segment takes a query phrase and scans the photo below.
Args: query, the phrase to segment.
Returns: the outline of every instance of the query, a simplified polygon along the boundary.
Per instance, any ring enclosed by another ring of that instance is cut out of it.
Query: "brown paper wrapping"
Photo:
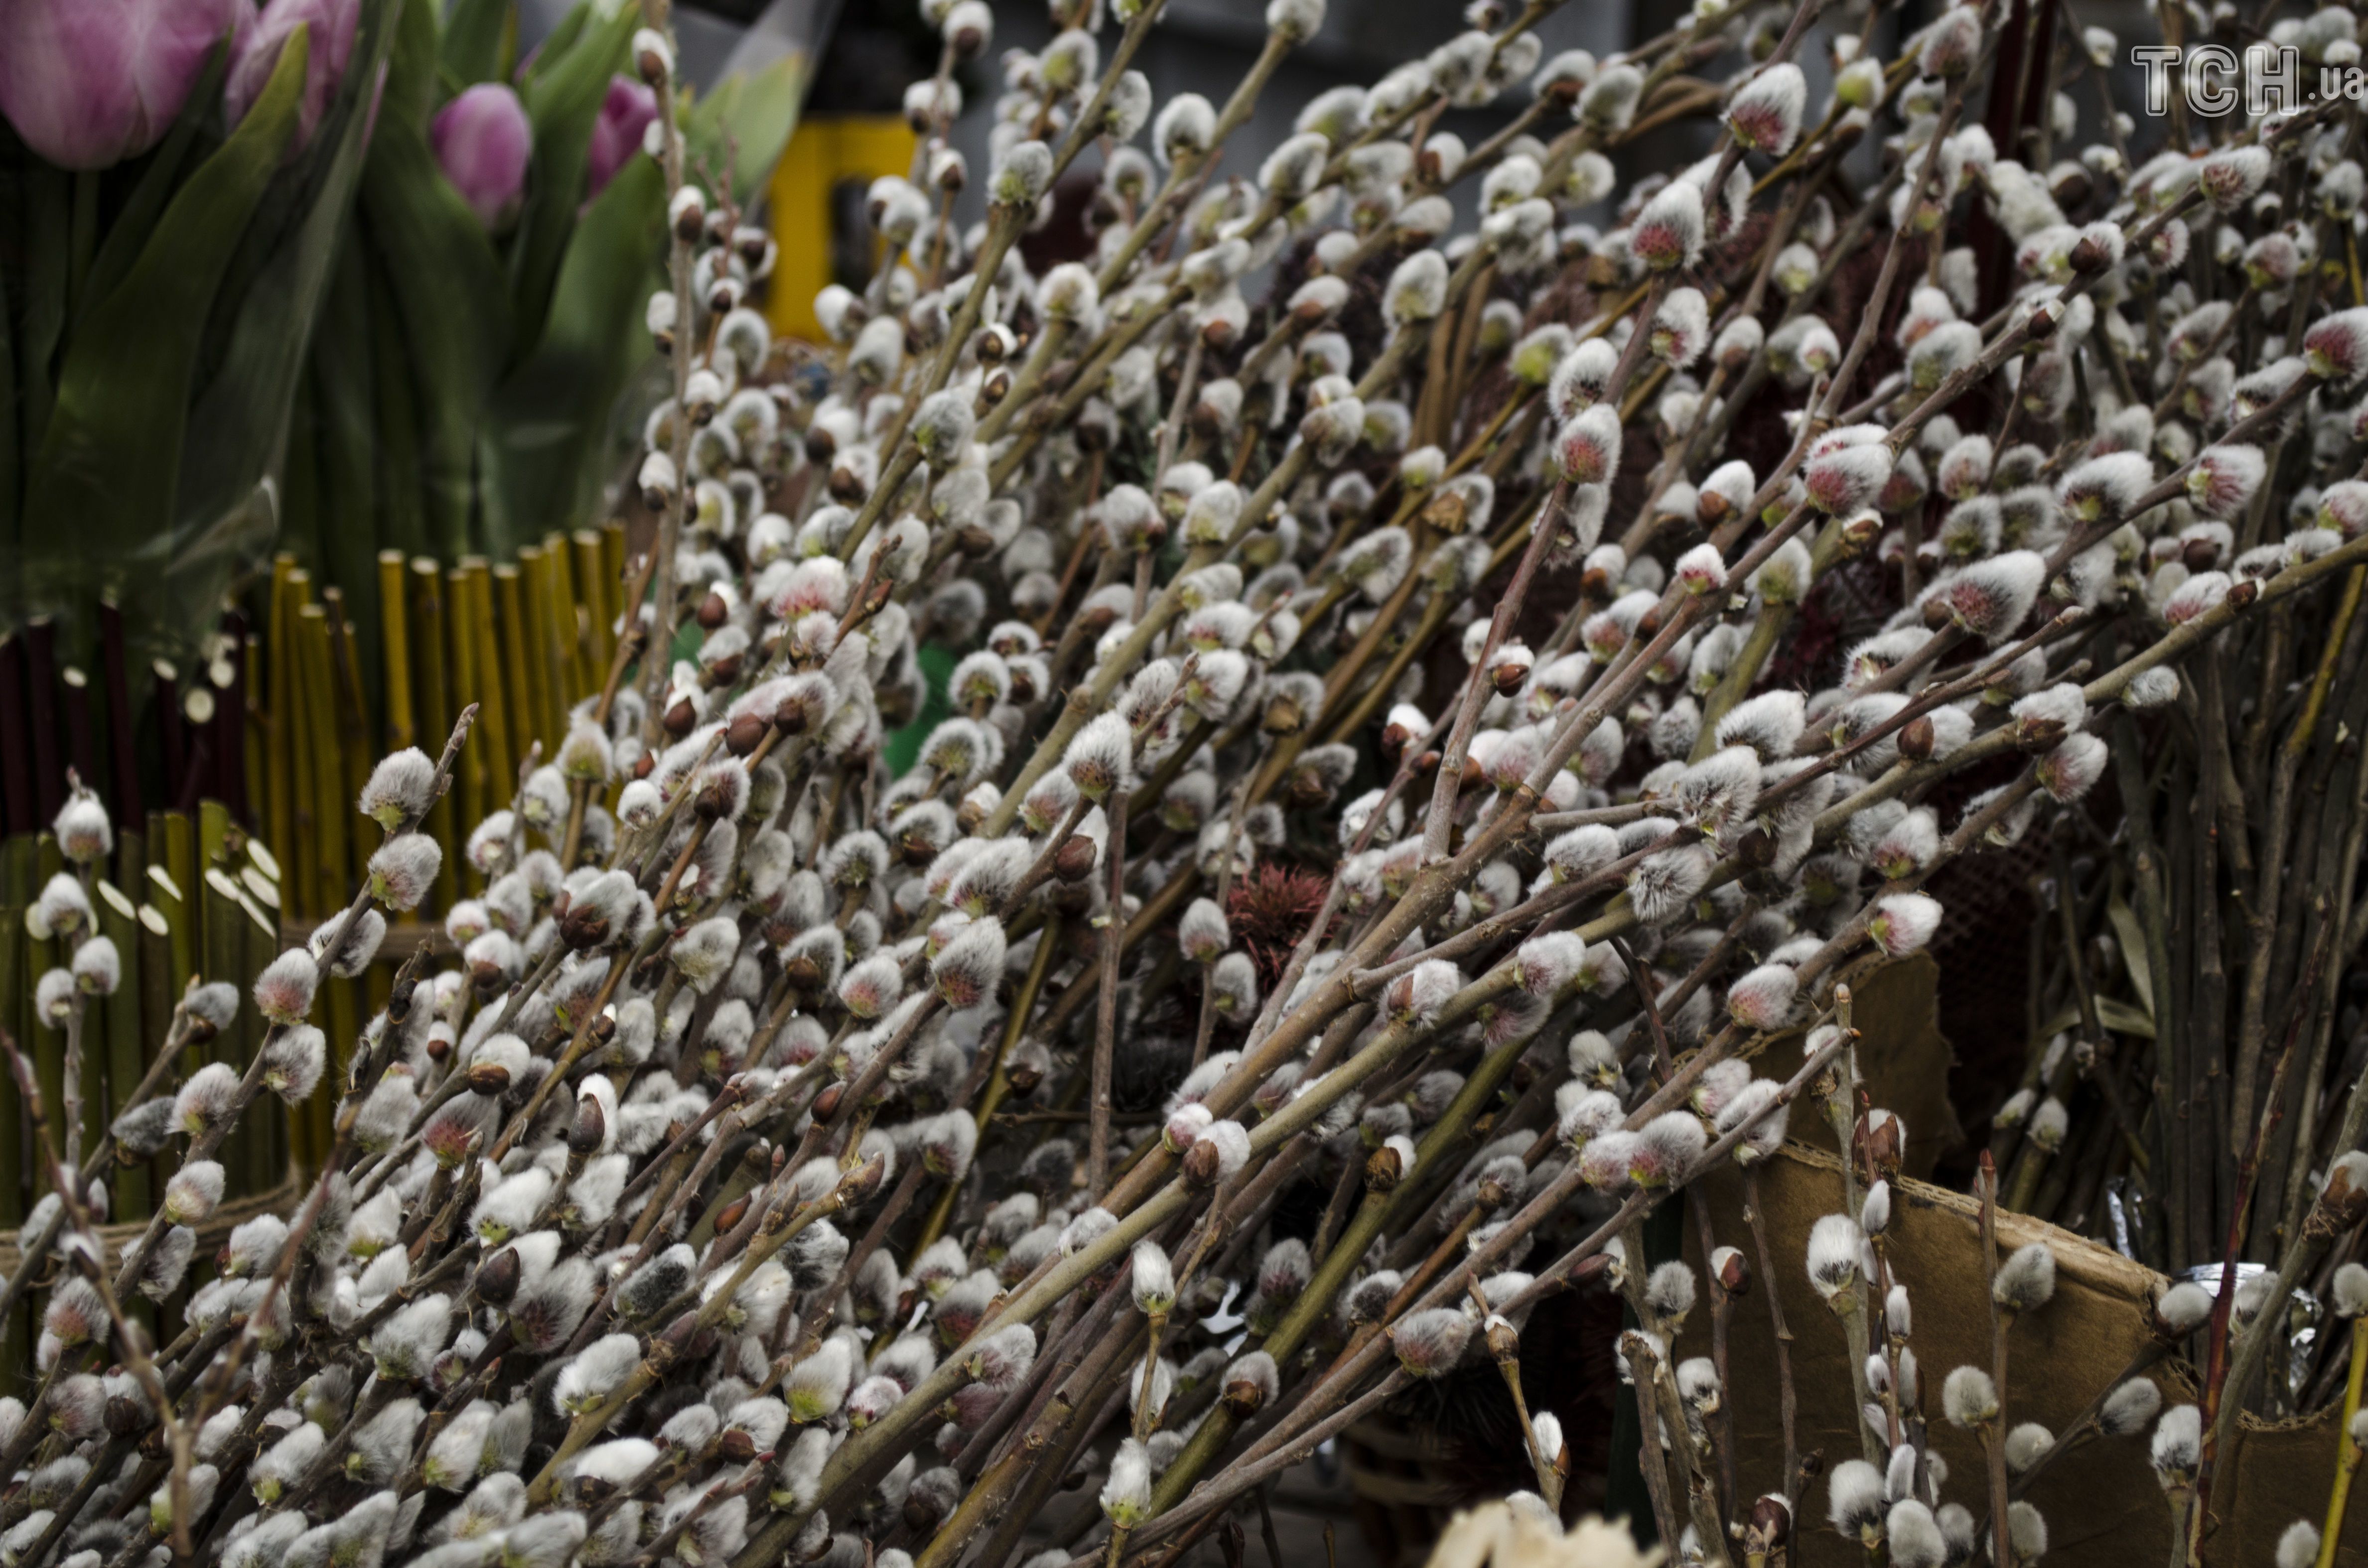
[[[2168,1282],[2144,1267],[2065,1230],[2008,1213],[1999,1222],[2000,1251],[2045,1241],[2057,1257],[2057,1291],[2046,1308],[2025,1315],[2010,1331],[2006,1423],[2037,1421],[2060,1434],[2149,1342],[2148,1306]],[[1942,1496],[1987,1516],[1986,1470],[1978,1445],[1940,1415],[1940,1385],[1958,1364],[1988,1365],[1988,1319],[1976,1204],[1968,1197],[1906,1177],[1895,1184],[1890,1255],[1914,1306],[1913,1336],[1932,1443],[1950,1467]],[[1817,1218],[1841,1209],[1840,1170],[1832,1153],[1794,1144],[1763,1168],[1759,1184],[1775,1280],[1792,1334],[1800,1449],[1822,1450],[1828,1467],[1861,1454],[1844,1330],[1806,1279],[1807,1234]],[[2048,1568],[2111,1568],[2168,1562],[2170,1512],[2146,1458],[2148,1433],[2089,1441],[2054,1461],[2027,1494],[2049,1526]],[[2335,1463],[2337,1409],[2302,1422],[2271,1426],[2246,1418],[2214,1490],[2219,1524],[2204,1545],[2207,1564],[2271,1564],[2277,1538],[2294,1519],[2323,1520]],[[1749,1496],[1780,1485],[1782,1451],[1772,1332],[1761,1278],[1735,1307],[1728,1357],[1740,1485]],[[1802,1498],[1796,1562],[1862,1568],[1865,1555],[1827,1526],[1822,1480]],[[1754,1252],[1742,1210],[1740,1176],[1730,1168],[1702,1178],[1691,1190],[1708,1203],[1714,1242]],[[2368,1565],[2368,1486],[2354,1486],[2340,1561]],[[2168,1405],[2192,1400],[2192,1370],[2182,1362],[2161,1362],[2153,1370]],[[1679,1358],[1711,1353],[1707,1301],[1691,1315],[1676,1348]],[[1688,1256],[1700,1268],[1695,1226],[1687,1224]]]
[[[1964,1134],[1950,1097],[1950,1073],[1954,1062],[1953,1049],[1940,1027],[1937,1001],[1938,966],[1930,953],[1920,950],[1904,958],[1857,966],[1845,979],[1852,991],[1853,1024],[1862,1035],[1859,1068],[1872,1103],[1900,1117],[1907,1134],[1903,1168],[1911,1176],[1929,1179],[1941,1157],[1962,1143]],[[1754,1062],[1756,1074],[1785,1081],[1799,1070],[1806,1034],[1798,1030],[1773,1039]],[[1797,1108],[1789,1126],[1790,1136],[1816,1147],[1834,1149],[1831,1131],[1806,1105]]]

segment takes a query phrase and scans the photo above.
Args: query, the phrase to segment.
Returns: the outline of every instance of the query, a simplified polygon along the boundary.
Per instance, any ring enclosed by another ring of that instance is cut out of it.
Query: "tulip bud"
[[[507,226],[522,199],[534,132],[518,93],[507,84],[487,81],[465,88],[438,112],[430,125],[429,139],[440,170],[486,229],[495,231]]]

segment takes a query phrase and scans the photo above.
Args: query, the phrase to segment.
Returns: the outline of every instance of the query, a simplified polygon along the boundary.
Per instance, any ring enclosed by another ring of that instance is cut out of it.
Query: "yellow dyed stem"
[[[2353,1319],[2351,1361],[2341,1417],[2338,1431],[2339,1457],[2316,1568],[2333,1568],[2340,1538],[2351,1484],[2362,1460],[2362,1449],[2351,1436],[2352,1424],[2361,1408],[2364,1375],[2368,1377],[2368,1316]]]
[[[385,694],[385,747],[390,752],[415,745],[416,733],[412,705],[404,559],[398,550],[382,551],[378,557],[381,611],[382,679]]]

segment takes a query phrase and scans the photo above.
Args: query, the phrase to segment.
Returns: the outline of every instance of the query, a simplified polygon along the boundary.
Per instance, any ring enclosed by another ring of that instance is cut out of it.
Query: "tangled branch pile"
[[[906,99],[924,150],[870,196],[888,259],[865,291],[825,290],[825,351],[776,345],[744,300],[766,242],[685,180],[665,38],[637,41],[671,190],[673,287],[648,312],[675,370],[638,481],[663,521],[608,690],[466,845],[420,831],[458,753],[390,756],[359,803],[387,835],[352,907],[243,988],[201,985],[95,1148],[70,1104],[6,1305],[45,1293],[35,1397],[0,1406],[0,1563],[586,1567],[1167,1561],[1283,1469],[1415,1381],[1493,1359],[1522,1415],[1541,1517],[1560,1509],[1570,1461],[1558,1414],[1523,1402],[1521,1324],[1546,1294],[1600,1279],[1625,1293],[1645,1482],[1662,1541],[1689,1562],[1775,1561],[1802,1512],[1908,1568],[2039,1557],[2047,1528],[2021,1490],[2078,1442],[2148,1432],[2183,1558],[2205,1542],[2215,1460],[2238,1409],[2333,1398],[2341,1351],[2296,1390],[2255,1391],[2298,1287],[2358,1317],[2368,1097],[2339,982],[2360,944],[2362,578],[2368,555],[2356,105],[2168,125],[2175,145],[2135,162],[2127,118],[2078,110],[2118,46],[2038,8],[1957,5],[1878,59],[1869,6],[1698,7],[1622,57],[1542,56],[1531,29],[1554,3],[1473,5],[1467,31],[1375,84],[1316,97],[1251,181],[1212,171],[1321,0],[1271,0],[1267,44],[1228,102],[1154,101],[1134,59],[1160,0],[1056,0],[1052,44],[1005,58],[985,223],[956,229],[955,64],[990,41],[984,4],[932,4],[945,64]],[[1992,1363],[1923,1378],[1887,1233],[1904,1129],[1864,1097],[1848,981],[1934,937],[1936,872],[2018,842],[2110,858],[2150,950],[2133,1002],[2089,920],[2107,888],[2065,881],[2036,997],[2078,1005],[1993,1134],[2015,1206],[2086,1213],[2110,1177],[2158,1267],[2211,1267],[2160,1299],[2161,1355],[2192,1355],[2202,1402],[2166,1409],[2143,1368],[2050,1368],[2097,1394],[2065,1434],[2011,1420],[2009,1332],[2054,1287],[2045,1244],[1994,1261]],[[1643,1220],[1702,1172],[1770,1157],[1804,1095],[1850,1158],[1804,1264],[1849,1348],[1862,1450],[1824,1471],[1787,1426],[1782,1466],[1735,1447],[1725,1332],[1755,1275],[1804,1267],[1696,1212],[1716,1347],[1682,1355],[1695,1270],[1645,1256]],[[330,1077],[336,1146],[296,1213],[256,1218],[194,1259],[230,1127]],[[83,1006],[115,972],[89,910],[110,826],[86,795],[56,825],[71,861],[34,915],[73,952],[40,1000],[75,1085]],[[483,891],[445,918],[458,964],[415,957],[359,1040],[330,1042],[306,1019],[321,973],[358,971],[453,854]],[[1095,166],[1091,258],[1030,273],[1018,249],[1064,173]],[[97,1243],[114,1165],[178,1152],[168,1201],[120,1259]],[[1618,184],[1611,156],[1644,128],[1699,115],[1722,128],[1700,164]],[[175,1078],[183,1048],[251,1005],[270,1026],[253,1062]],[[961,653],[915,766],[892,778],[883,738],[923,709],[922,644]],[[1820,669],[1786,655],[1845,583],[1876,621]],[[2355,18],[2338,7],[2277,25],[2311,61],[2355,61]],[[2004,54],[2041,85],[2002,146],[1982,120]],[[1953,1489],[1926,1440],[1932,1402],[1990,1460]],[[1474,147],[1438,125],[1528,85],[1529,102]],[[1813,115],[1799,52],[1830,51],[1834,96]],[[1756,1074],[1770,1038],[1804,1028],[1797,1072]],[[1047,1510],[1076,1471],[1099,1506]],[[161,1347],[142,1300],[183,1303]],[[2281,1562],[2335,1551],[2301,1525]]]

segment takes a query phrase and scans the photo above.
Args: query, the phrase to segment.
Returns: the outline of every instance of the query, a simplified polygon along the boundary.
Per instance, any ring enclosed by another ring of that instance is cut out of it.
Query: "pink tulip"
[[[430,126],[431,143],[442,172],[488,229],[497,228],[514,212],[522,196],[532,142],[532,129],[518,94],[507,85],[484,82],[465,89],[437,113]]]
[[[657,116],[656,96],[650,86],[621,74],[613,75],[588,144],[588,196],[597,196],[631,158],[641,151],[646,128]]]
[[[229,33],[236,49],[255,21],[251,0],[0,0],[0,110],[32,150],[53,165],[74,170],[98,170],[145,152],[165,137],[215,45]]]
[[[235,50],[224,89],[224,112],[232,126],[241,121],[268,85],[288,39],[300,25],[309,28],[306,75],[300,106],[296,148],[308,145],[336,91],[354,48],[360,0],[268,0],[253,28]]]

